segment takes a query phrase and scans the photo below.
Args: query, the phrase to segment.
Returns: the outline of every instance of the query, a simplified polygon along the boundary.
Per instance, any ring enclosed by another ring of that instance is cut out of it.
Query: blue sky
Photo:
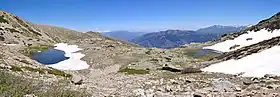
[[[1,4],[0,9],[17,15],[29,21],[40,24],[45,24],[59,26],[73,29],[81,31],[96,30],[119,30],[142,31],[150,31],[170,29],[196,29],[216,24],[227,25],[245,25],[254,24],[263,19],[271,16],[280,10],[279,3],[280,5],[280,0],[1,0]]]

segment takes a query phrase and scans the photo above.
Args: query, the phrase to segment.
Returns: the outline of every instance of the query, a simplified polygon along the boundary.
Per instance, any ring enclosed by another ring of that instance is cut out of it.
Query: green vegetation
[[[11,66],[10,70],[16,72],[21,72],[23,70],[19,67],[15,66]]]
[[[24,67],[19,67],[28,71],[35,72],[39,72],[41,74],[45,74],[45,71],[41,69],[37,68],[27,67],[29,66],[22,66]]]
[[[32,72],[38,72],[40,74],[47,74],[45,73],[51,74],[56,76],[69,77],[67,78],[72,77],[72,75],[64,72],[64,71],[59,70],[51,68],[50,69],[38,68],[34,68],[26,66],[20,66],[22,67],[15,66],[11,66],[10,70],[16,72],[23,72],[23,70],[29,71]],[[3,67],[0,67],[0,69],[6,69],[8,68]]]
[[[188,63],[185,62],[174,62],[175,65],[184,66]]]
[[[4,16],[0,16],[0,22],[3,23],[8,23],[8,21],[4,19]]]
[[[62,80],[58,82],[54,82],[50,84],[45,82],[42,80],[38,80],[22,77],[24,76],[19,76],[9,73],[5,71],[0,71],[0,96],[3,97],[22,97],[27,94],[33,94],[39,97],[79,97],[88,96],[87,93],[84,92],[71,90],[70,88],[66,88],[67,85],[69,84],[68,81],[64,80]]]
[[[147,74],[150,72],[148,70],[140,69],[134,69],[126,67],[121,69],[120,68],[119,72],[129,74]]]
[[[32,55],[32,53],[40,51],[44,51],[49,49],[51,46],[47,45],[39,45],[35,46],[30,46],[26,48],[22,51],[23,54],[29,57],[33,56]]]
[[[199,49],[193,49],[185,48],[187,49],[183,49],[181,50],[185,53],[183,54],[191,55],[195,54]]]
[[[68,77],[72,77],[72,75],[70,74],[68,74],[60,70],[54,69],[44,69],[50,74],[52,74],[57,76]]]
[[[186,48],[186,46],[181,46],[178,48]]]

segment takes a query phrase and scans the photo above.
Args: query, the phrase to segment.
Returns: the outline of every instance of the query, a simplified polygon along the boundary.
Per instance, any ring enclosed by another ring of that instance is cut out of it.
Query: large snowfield
[[[209,49],[216,50],[222,52],[227,52],[236,50],[243,47],[258,43],[259,42],[270,39],[274,37],[280,36],[280,30],[274,30],[273,32],[265,30],[266,29],[262,29],[262,30],[256,32],[250,31],[249,30],[248,34],[243,34],[233,40],[227,40],[223,42],[219,43],[216,44],[212,46],[204,47],[204,49]],[[240,46],[233,49],[231,49],[229,48],[235,45],[240,45]],[[250,38],[252,38],[252,40],[247,40]]]
[[[80,47],[79,49],[77,45],[70,45],[63,43],[57,43],[59,44],[55,44],[55,48],[53,49],[61,50],[65,52],[65,57],[69,57],[69,59],[65,60],[55,64],[48,65],[48,66],[56,69],[67,70],[80,70],[89,68],[89,66],[86,62],[81,60],[81,58],[85,56],[84,54],[76,52],[82,50]]]
[[[255,53],[251,55],[245,57],[238,60],[233,59],[219,63],[217,63],[203,69],[202,68],[203,71],[214,72],[218,72],[230,74],[245,73],[241,76],[252,77],[262,77],[266,74],[273,74],[280,75],[280,46],[275,46],[273,47],[265,50],[259,53]],[[205,47],[205,48],[225,52],[232,51],[228,49],[230,48],[229,47],[236,44],[241,45],[239,48],[260,42],[264,40],[270,39],[277,36],[280,36],[280,31],[275,29],[272,33],[266,30],[261,30],[257,32],[249,32],[248,34],[244,34],[238,37],[233,40],[228,40],[214,45],[209,47]],[[252,38],[254,39],[247,41],[246,39],[248,38]]]

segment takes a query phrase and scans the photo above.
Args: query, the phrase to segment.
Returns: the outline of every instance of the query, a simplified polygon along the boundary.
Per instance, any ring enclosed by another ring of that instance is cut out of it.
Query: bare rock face
[[[202,71],[198,68],[188,67],[190,68],[184,68],[181,72],[182,74],[193,73],[201,73]]]
[[[280,76],[273,74],[272,74],[266,74],[265,73],[264,78],[276,78]]]
[[[240,89],[237,87],[237,86],[230,82],[226,80],[220,79],[216,79],[212,82],[212,86],[214,90],[221,92],[232,92]]]
[[[172,65],[165,64],[162,68],[162,70],[165,70],[173,72],[180,72],[184,69],[182,68],[176,67]]]
[[[71,82],[75,84],[76,85],[81,85],[83,82],[83,80],[81,76],[77,75],[72,75]]]

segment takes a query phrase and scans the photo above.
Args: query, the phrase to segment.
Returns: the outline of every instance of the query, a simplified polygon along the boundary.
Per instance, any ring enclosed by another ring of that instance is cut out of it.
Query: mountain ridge
[[[242,26],[238,27],[226,26],[219,26],[215,25],[206,28],[198,29],[197,31],[187,30],[169,30],[156,32],[145,34],[136,38],[131,40],[131,42],[138,44],[141,46],[148,47],[167,48],[172,48],[179,47],[179,46],[193,42],[205,42],[217,39],[219,37],[224,34],[229,32],[238,31],[246,27]]]
[[[103,35],[114,38],[117,38],[124,41],[128,41],[132,40],[132,39],[142,35],[146,33],[147,32],[136,32],[128,31],[122,30],[124,31],[118,30],[120,31],[116,31],[104,32],[101,34]]]

